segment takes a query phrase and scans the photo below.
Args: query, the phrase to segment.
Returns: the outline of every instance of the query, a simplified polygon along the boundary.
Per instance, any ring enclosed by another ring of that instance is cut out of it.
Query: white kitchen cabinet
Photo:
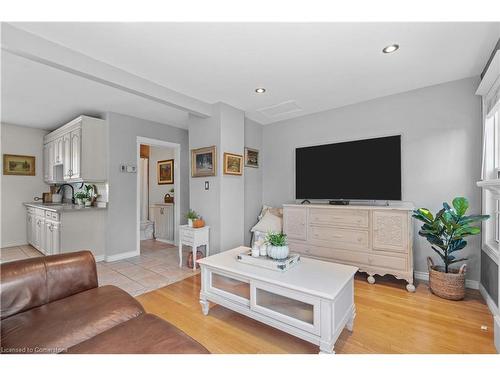
[[[69,180],[71,177],[71,134],[67,133],[62,136],[63,158],[63,176],[64,180]]]
[[[47,148],[47,163],[44,163],[44,176],[47,176],[46,181],[51,183],[72,182],[102,182],[107,180],[107,122],[102,120],[86,116],[80,116],[78,118],[50,133],[44,137],[44,154]],[[49,151],[52,147],[52,162],[49,162],[50,158]],[[52,179],[48,179],[51,169],[52,171]]]
[[[75,130],[70,133],[71,143],[71,171],[70,173],[71,179],[79,179],[81,176],[80,172],[81,160],[81,127],[80,129]]]
[[[174,204],[170,203],[163,204],[156,204],[151,206],[152,217],[154,222],[154,232],[156,240],[170,243],[174,243],[174,230],[175,226],[174,219]]]
[[[50,255],[59,254],[60,250],[59,246],[60,240],[59,241],[60,231],[60,227],[59,222],[54,221],[50,220],[45,220],[45,232],[44,255]]]
[[[44,144],[43,149],[43,153],[44,173],[44,180],[45,182],[49,182],[49,175],[51,166],[50,161],[50,150],[49,152],[50,143],[46,144]]]
[[[26,203],[26,210],[27,214],[26,221],[28,243],[45,255],[50,255],[78,251],[85,249],[91,250],[97,261],[104,260],[105,235],[104,230],[107,215],[105,209],[91,208],[72,208],[70,206],[58,211],[42,204],[34,203]]]

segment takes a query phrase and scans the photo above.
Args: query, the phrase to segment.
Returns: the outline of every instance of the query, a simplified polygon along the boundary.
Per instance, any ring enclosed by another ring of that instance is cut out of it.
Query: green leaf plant
[[[281,246],[286,246],[287,244],[287,238],[286,234],[273,232],[268,232],[266,235],[265,242],[269,245],[280,247]]]
[[[424,223],[418,233],[423,237],[431,244],[431,248],[439,255],[444,264],[444,269],[445,273],[449,273],[449,266],[455,263],[467,260],[468,258],[458,257],[456,252],[465,248],[467,244],[465,237],[479,234],[482,229],[478,226],[473,226],[473,224],[486,220],[491,216],[487,215],[478,215],[464,216],[469,206],[468,200],[463,197],[455,197],[452,202],[453,209],[447,202],[443,202],[443,208],[434,216],[427,208],[419,208],[413,211],[413,217]]]

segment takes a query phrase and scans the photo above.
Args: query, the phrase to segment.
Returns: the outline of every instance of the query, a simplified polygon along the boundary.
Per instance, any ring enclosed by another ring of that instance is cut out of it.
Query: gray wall
[[[212,254],[218,252],[220,248],[220,205],[219,201],[220,197],[220,176],[222,167],[218,161],[216,168],[217,172],[216,176],[204,177],[190,177],[190,208],[193,209],[204,218],[206,225],[210,226],[210,246]],[[189,150],[205,147],[216,146],[216,152],[218,157],[221,152],[219,146],[220,142],[219,123],[219,114],[215,111],[212,117],[205,119],[190,115],[188,120],[189,128]],[[204,189],[205,180],[209,182],[209,190]]]
[[[189,206],[189,179],[188,134],[187,130],[124,115],[113,113],[107,113],[106,117],[109,123],[109,200],[106,239],[106,255],[109,256],[136,250],[137,233],[136,229],[137,195],[137,173],[122,173],[119,168],[121,164],[136,165],[137,161],[137,136],[151,138],[180,144],[180,185],[181,200],[175,203],[180,204],[181,223],[185,223],[184,214]]]
[[[27,244],[26,229],[26,212],[22,202],[32,202],[35,196],[41,197],[42,192],[49,192],[49,186],[43,182],[43,136],[49,132],[39,129],[5,124],[1,124],[1,149],[0,154],[11,154],[36,156],[35,172],[36,176],[27,176],[1,175],[1,247],[4,247]],[[3,163],[3,155],[0,162]],[[0,169],[3,170],[3,164]]]
[[[424,206],[434,211],[439,209],[443,201],[449,201],[456,196],[465,196],[470,200],[470,213],[479,213],[481,209],[480,192],[475,183],[480,179],[481,157],[481,99],[474,94],[480,79],[474,77],[416,90],[272,124],[264,127],[263,140],[263,203],[278,206],[286,202],[294,201],[294,151],[295,147],[398,134],[402,134],[403,200],[412,202],[418,207]],[[468,279],[479,280],[480,254],[480,237],[476,236],[470,240],[463,254],[468,256]],[[415,271],[427,271],[425,258],[433,253],[427,242],[416,234],[414,244]],[[324,173],[336,173],[328,167]]]
[[[245,147],[253,148],[259,150],[260,150],[259,159],[260,164],[259,168],[245,167],[244,169],[245,179],[244,200],[245,220],[244,225],[245,229],[244,236],[244,245],[249,246],[251,235],[250,230],[256,223],[257,219],[262,207],[262,197],[263,193],[262,188],[263,181],[262,154],[262,146],[263,126],[251,120],[245,118]]]
[[[209,118],[200,118],[189,115],[189,145],[191,149],[213,146],[217,147],[217,175],[210,177],[190,177],[191,208],[203,217],[210,228],[210,254],[218,253],[241,245],[244,240],[244,176],[223,175],[223,152],[243,154],[244,140],[244,112],[224,103],[215,103],[213,107],[213,115]],[[210,187],[208,191],[204,189],[205,181],[209,181]]]

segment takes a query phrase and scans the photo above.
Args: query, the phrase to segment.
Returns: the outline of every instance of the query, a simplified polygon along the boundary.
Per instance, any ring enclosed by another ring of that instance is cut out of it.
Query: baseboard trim
[[[428,272],[416,271],[414,271],[414,278],[420,280],[427,281],[429,280],[429,276]],[[473,289],[478,290],[479,288],[479,282],[475,280],[466,280],[466,287],[470,289]]]
[[[482,284],[479,284],[479,291],[485,300],[488,307],[493,315],[496,317],[500,315],[500,313],[499,309]]]
[[[94,256],[95,261],[98,262],[104,261],[104,255],[97,255],[99,256]]]
[[[125,252],[108,256],[107,257],[106,255],[104,260],[107,262],[111,262],[120,260],[133,257],[138,256],[140,255],[140,251],[138,251],[134,250],[134,251]]]
[[[13,247],[22,246],[26,246],[29,244],[25,242],[20,241],[22,242],[13,242],[3,243],[1,246],[1,248]]]

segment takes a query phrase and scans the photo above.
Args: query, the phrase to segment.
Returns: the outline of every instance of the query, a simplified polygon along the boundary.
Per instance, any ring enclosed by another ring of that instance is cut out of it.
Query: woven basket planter
[[[431,258],[429,256],[427,259],[429,271],[429,285],[432,293],[442,298],[450,300],[462,300],[465,295],[465,278],[466,264],[462,265],[459,270],[453,269],[449,269],[449,273],[445,273],[441,266],[435,266]]]

